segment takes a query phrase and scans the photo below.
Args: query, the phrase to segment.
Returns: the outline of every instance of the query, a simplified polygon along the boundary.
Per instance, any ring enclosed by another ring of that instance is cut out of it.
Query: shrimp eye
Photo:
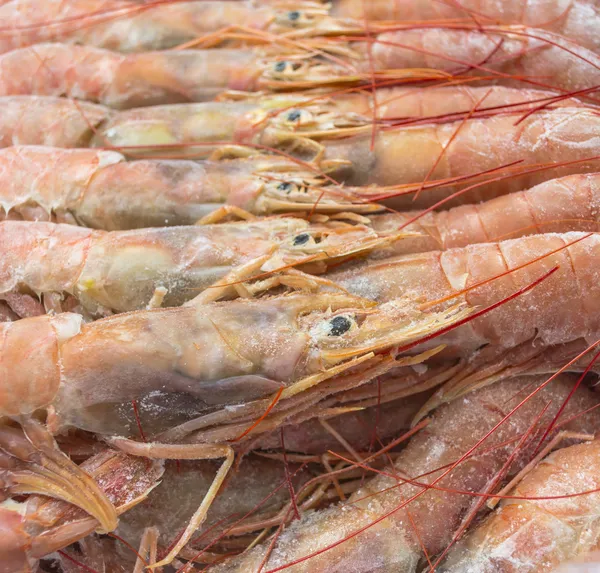
[[[292,69],[295,70],[296,70],[300,69],[301,65],[302,64],[298,62],[294,62],[292,65]]]
[[[291,21],[295,21],[299,19],[301,14],[299,13],[301,12],[294,10],[296,11],[290,11],[288,14],[288,19]]]
[[[301,112],[297,110],[292,110],[294,111],[289,112],[287,116],[288,121],[294,122],[299,120],[301,117]]]
[[[332,318],[329,324],[330,327],[329,336],[339,336],[343,334],[349,330],[352,326],[352,321],[348,317],[344,316],[337,316]]]
[[[274,66],[275,71],[277,72],[281,72],[285,71],[286,67],[286,62],[284,61],[278,61]]]
[[[294,238],[293,243],[294,246],[297,246],[305,244],[309,241],[310,237],[311,236],[307,233],[302,233]]]
[[[281,191],[285,191],[290,192],[292,188],[292,184],[288,182],[282,182],[277,186],[277,190]]]

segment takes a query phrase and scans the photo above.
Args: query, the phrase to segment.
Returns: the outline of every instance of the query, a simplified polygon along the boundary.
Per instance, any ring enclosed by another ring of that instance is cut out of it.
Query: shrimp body
[[[211,143],[218,147],[228,143],[257,145],[261,147],[290,149],[301,158],[303,153],[318,154],[310,140],[326,142],[328,138],[338,138],[346,133],[351,135],[358,130],[371,131],[372,109],[371,96],[359,92],[332,98],[314,98],[289,94],[251,96],[248,101],[226,102],[211,102],[154,106],[123,111],[112,116],[97,130],[92,145],[126,149],[130,155],[140,156],[153,153],[183,155],[200,158],[210,155],[215,150]],[[471,111],[478,100],[485,98],[484,113],[502,112],[503,106],[509,112],[525,111],[536,105],[551,103],[556,94],[539,90],[520,90],[499,86],[489,88],[479,87],[451,86],[426,90],[399,88],[383,89],[376,92],[378,104],[377,115],[379,119],[423,118],[447,115],[446,121],[458,119]],[[559,101],[559,106],[580,106],[576,99]]]
[[[83,325],[81,316],[70,313],[30,318],[0,325],[2,375],[0,381],[2,415],[13,416],[50,407],[50,425],[55,431],[67,425],[104,434],[136,435],[137,429],[132,401],[137,400],[141,422],[148,433],[153,434],[176,423],[216,409],[229,420],[236,420],[237,409],[223,407],[238,405],[240,415],[248,412],[242,406],[249,401],[267,397],[313,375],[323,376],[325,368],[340,367],[355,356],[369,360],[373,352],[393,347],[408,340],[414,341],[465,316],[464,312],[426,314],[412,311],[394,303],[366,310],[372,304],[347,295],[323,293],[316,295],[295,294],[255,300],[249,299],[207,304],[190,303],[182,307],[121,314]],[[267,406],[258,401],[256,411],[263,411]],[[98,388],[97,379],[103,379],[102,387]],[[31,352],[35,355],[35,362],[28,358]]]
[[[322,193],[320,189],[312,189],[303,182],[313,180],[314,174],[289,161],[275,157],[257,157],[226,161],[146,160],[126,162],[124,156],[116,152],[80,149],[69,150],[31,146],[18,146],[0,150],[0,220],[7,219],[62,222],[109,230],[193,224],[227,203],[258,215],[267,215],[279,212],[309,212],[328,213],[342,211],[372,212],[380,209],[376,205],[362,202],[343,192]]]
[[[418,233],[422,236],[408,237],[389,246],[392,253],[405,254],[454,248],[532,234],[575,231],[598,231],[600,222],[600,173],[572,175],[544,182],[528,190],[516,192],[481,203],[456,207],[445,211],[431,212],[419,217],[419,212],[391,213],[371,216],[371,224],[378,235],[400,230]],[[415,221],[406,226],[411,219]]]
[[[76,147],[87,147],[92,136],[94,128],[98,127],[109,115],[109,110],[102,106],[85,102],[76,103],[64,98],[29,96],[0,97],[0,147],[24,144],[52,146],[69,148]]]
[[[403,79],[445,79],[449,76],[483,76],[487,82],[496,81],[507,85],[531,87],[562,91],[591,90],[600,83],[600,56],[595,52],[552,32],[519,26],[478,28],[436,27],[421,26],[378,34],[374,41],[353,41],[346,46],[348,54],[344,60],[331,63],[321,56],[307,60],[295,71],[293,59],[277,61],[264,69],[263,85],[282,90],[298,89],[302,82],[310,87],[345,84],[362,85],[376,80]]]
[[[373,231],[363,226],[330,229],[295,218],[275,218],[254,222],[228,223],[216,225],[153,228],[128,231],[95,231],[75,226],[50,223],[10,221],[0,222],[0,250],[5,254],[0,265],[0,295],[16,310],[10,301],[22,293],[34,293],[43,298],[45,306],[54,310],[75,309],[87,316],[97,316],[146,308],[152,301],[157,289],[161,289],[160,303],[166,306],[178,306],[191,299],[242,264],[267,255],[274,254],[262,267],[263,271],[311,261],[316,271],[315,254],[320,259],[327,259],[346,252],[350,253],[377,237]]]
[[[467,400],[454,402],[439,409],[428,426],[414,437],[400,454],[393,466],[354,493],[347,503],[321,511],[306,513],[301,519],[291,524],[278,538],[271,553],[262,545],[216,568],[217,573],[254,570],[266,558],[268,570],[289,564],[290,572],[343,572],[399,571],[410,573],[416,570],[424,547],[429,556],[439,553],[451,539],[472,499],[469,494],[457,494],[431,489],[424,493],[421,487],[402,483],[405,475],[421,483],[430,483],[437,479],[439,487],[471,492],[481,492],[509,457],[512,447],[501,444],[521,436],[547,403],[552,402],[537,426],[543,431],[570,391],[572,383],[567,377],[543,389],[487,438],[480,448],[492,450],[464,460],[443,478],[441,469],[456,462],[504,417],[518,402],[510,398],[522,392],[528,393],[545,379],[519,378],[473,393]],[[584,389],[567,407],[577,413],[597,401]],[[594,428],[598,422],[592,416],[575,422],[578,427]],[[346,537],[365,528],[386,514],[390,515],[345,541]],[[390,512],[420,492],[405,508]],[[297,565],[290,563],[303,558]]]
[[[503,25],[514,24],[550,30],[569,38],[590,49],[598,51],[600,45],[596,32],[600,19],[597,6],[594,0],[559,0],[524,2],[513,0],[488,1],[468,0],[459,3],[447,3],[437,5],[426,0],[371,0],[367,2],[360,0],[336,0],[333,5],[332,15],[345,18],[397,21],[404,23],[461,19],[469,25],[473,25],[474,21],[485,24],[492,23]]]
[[[591,343],[600,337],[600,293],[595,276],[595,260],[600,254],[600,235],[579,233],[536,235],[493,243],[477,244],[441,252],[436,251],[375,261],[331,274],[330,279],[355,294],[381,302],[403,296],[431,301],[454,295],[453,303],[463,300],[474,306],[484,308],[499,301],[531,283],[555,266],[559,269],[538,287],[455,330],[446,340],[458,355],[467,356],[482,346],[489,344],[499,348],[510,349],[535,338],[537,346],[561,344],[582,338]],[[461,294],[462,290],[507,272],[556,250],[553,254],[490,282]],[[564,248],[577,238],[582,240]]]
[[[428,125],[389,130],[378,134],[372,152],[370,148],[370,136],[327,142],[327,157],[349,161],[348,166],[341,168],[336,176],[351,185],[391,185],[414,184],[414,190],[420,189],[424,182],[438,182],[434,188],[425,188],[415,197],[407,190],[386,200],[392,207],[402,209],[432,205],[450,194],[450,189],[444,182],[476,175],[485,171],[520,161],[519,169],[525,170],[529,167],[575,160],[583,160],[577,163],[520,174],[517,170],[512,178],[487,184],[458,198],[456,202],[475,202],[513,191],[529,188],[543,181],[565,175],[599,170],[600,141],[598,137],[600,121],[596,113],[578,108],[561,108],[545,112],[536,112],[517,125],[519,117],[507,115],[467,120],[463,123]],[[382,196],[381,190],[355,189],[356,193],[365,198]],[[394,194],[391,190],[383,193],[386,197]]]
[[[29,95],[66,96],[119,108],[208,100],[226,89],[253,90],[261,73],[258,55],[248,50],[192,50],[153,52],[125,55],[93,47],[62,44],[40,44],[33,46],[14,50],[0,56],[0,95]]]
[[[597,549],[600,542],[600,525],[598,521],[598,508],[600,504],[600,495],[597,491],[579,496],[571,495],[580,492],[589,492],[600,488],[598,469],[600,462],[600,440],[576,445],[556,451],[542,461],[507,495],[520,498],[503,500],[500,506],[488,519],[454,547],[439,570],[448,573],[464,573],[475,571],[483,573],[518,572],[537,573],[555,571],[560,564],[577,558]],[[542,499],[560,496],[571,496],[560,499]]]
[[[163,3],[148,6],[128,0],[71,0],[67,2],[52,0],[41,2],[37,0],[12,0],[0,6],[0,21],[3,27],[0,48],[2,52],[46,41],[56,41],[89,45],[121,52],[136,52],[171,48],[200,36],[234,24],[259,29],[266,29],[275,16],[273,8],[268,6],[256,6],[253,1],[232,2],[218,1]]]

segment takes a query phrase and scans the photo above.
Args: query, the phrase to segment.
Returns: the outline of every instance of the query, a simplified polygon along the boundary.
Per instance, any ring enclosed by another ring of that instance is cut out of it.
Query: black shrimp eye
[[[329,336],[339,336],[351,329],[352,323],[350,319],[344,316],[335,316],[330,322],[330,329]]]
[[[291,21],[295,21],[299,19],[301,14],[300,13],[299,11],[290,11],[288,14],[288,19]]]
[[[286,68],[286,62],[284,61],[278,61],[274,66],[275,71],[278,72],[283,72]]]
[[[287,192],[291,191],[292,187],[292,184],[288,182],[282,182],[277,186],[277,190],[282,191],[287,191]]]
[[[302,233],[294,238],[293,243],[294,246],[297,246],[305,244],[309,241],[310,237],[311,236],[307,233]]]
[[[292,122],[297,121],[301,118],[301,112],[297,110],[292,110],[294,111],[289,112],[287,116],[287,119]]]

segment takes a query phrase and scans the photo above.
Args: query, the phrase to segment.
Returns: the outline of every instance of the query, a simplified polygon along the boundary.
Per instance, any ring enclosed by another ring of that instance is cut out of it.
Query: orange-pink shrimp
[[[245,0],[233,2],[225,0],[170,2],[157,1],[141,3],[129,0],[46,0],[9,0],[0,6],[0,52],[47,41],[56,41],[89,45],[124,52],[136,52],[171,48],[200,36],[234,26],[277,33],[316,26],[327,13],[327,8],[315,2],[296,2],[276,1],[257,3],[251,0]]]
[[[409,26],[413,24],[419,25],[426,21],[442,23],[444,19],[451,23],[464,24],[472,26],[483,24],[517,24],[534,28],[542,28],[554,31],[577,42],[581,45],[598,52],[600,45],[596,31],[600,23],[600,16],[595,0],[559,0],[524,2],[517,0],[462,0],[458,2],[432,2],[428,0],[335,0],[331,11],[333,16],[343,18],[353,18],[364,22],[364,19],[386,21],[391,25]]]
[[[465,573],[475,571],[483,573],[497,573],[510,571],[528,573],[538,573],[554,571],[561,564],[598,550],[600,531],[598,520],[598,509],[600,505],[600,479],[598,469],[600,465],[600,439],[576,445],[555,451],[542,461],[514,487],[496,511],[451,549],[439,571],[446,573]]]
[[[0,55],[0,95],[31,95],[66,96],[119,108],[208,100],[226,89],[252,90],[258,87],[258,81],[263,69],[260,53],[249,50],[193,50],[150,52],[125,55],[94,47],[62,44],[40,44],[19,49]]]
[[[327,142],[325,158],[349,161],[332,175],[350,185],[369,185],[398,186],[397,190],[365,189],[348,189],[367,200],[383,199],[393,207],[401,209],[429,206],[450,195],[453,183],[510,165],[516,165],[513,178],[492,182],[457,198],[453,204],[487,199],[516,190],[526,189],[546,180],[574,173],[581,173],[600,170],[600,141],[598,137],[600,118],[594,111],[580,108],[561,108],[552,110],[535,112],[519,122],[521,116],[504,115],[439,125],[434,124],[385,130],[376,136],[373,151],[369,135]],[[548,169],[534,169],[547,164]]]
[[[524,433],[531,432],[539,437],[556,414],[572,388],[573,380],[566,377],[546,386],[527,399],[520,408],[511,413],[516,406],[543,382],[544,378],[518,378],[481,390],[463,401],[455,402],[438,409],[427,427],[419,432],[399,455],[394,465],[354,493],[348,502],[323,511],[308,512],[285,529],[270,548],[267,543],[214,568],[214,572],[255,571],[264,561],[264,570],[272,573],[283,569],[293,572],[370,572],[374,570],[414,572],[423,553],[434,555],[447,545],[472,504],[472,493],[485,493],[491,480],[502,474],[503,468]],[[565,407],[574,415],[595,404],[598,400],[581,387]],[[595,431],[599,421],[593,413],[574,421],[573,431]],[[533,440],[520,455],[511,473],[518,469],[532,452],[538,440]],[[417,484],[432,484],[442,489],[425,489]],[[405,483],[409,479],[415,480],[416,484]]]
[[[61,149],[32,146],[18,146],[0,150],[0,220],[4,219],[61,222],[109,230],[194,224],[207,215],[215,216],[222,210],[267,215],[278,213],[326,213],[351,212],[366,213],[378,211],[381,207],[336,189],[331,192],[311,187],[319,178],[308,168],[276,156],[259,156],[223,161],[155,160],[125,161],[125,157],[118,152],[81,149]]]
[[[252,274],[261,274],[291,266],[317,273],[325,272],[327,265],[341,262],[388,243],[387,239],[380,240],[371,228],[363,225],[335,224],[312,224],[300,218],[287,217],[213,225],[150,228],[127,231],[95,231],[75,226],[40,222],[0,221],[0,249],[4,254],[0,263],[0,296],[17,315],[23,298],[29,301],[32,292],[42,301],[45,308],[57,312],[68,310],[79,312],[86,317],[105,316],[114,313],[163,306],[178,306],[193,298],[228,275],[235,275],[237,268],[254,262]],[[293,284],[299,288],[303,282],[310,291],[318,286],[309,275],[294,270]]]
[[[279,60],[265,69],[262,84],[273,89],[287,90],[310,87],[349,84],[377,84],[393,80],[461,78],[480,76],[488,82],[495,81],[520,87],[532,87],[570,92],[587,89],[594,90],[600,83],[600,55],[552,32],[518,26],[474,28],[436,27],[421,26],[378,34],[374,37],[343,44],[340,39],[327,41],[345,54],[335,61],[321,56],[305,56],[306,52],[292,57],[281,55]]]
[[[372,111],[369,107],[369,96],[359,92],[331,98],[293,94],[270,95],[262,93],[242,101],[211,102],[154,106],[124,111],[115,114],[97,129],[92,145],[128,150],[128,155],[138,156],[152,154],[198,157],[208,157],[214,150],[212,143],[218,148],[226,144],[252,145],[287,151],[300,158],[310,160],[321,155],[327,140],[372,131]],[[378,118],[403,125],[414,123],[401,118],[421,115],[420,119],[433,117],[443,121],[455,121],[468,114],[479,100],[485,99],[485,105],[474,115],[483,116],[506,112],[523,112],[538,106],[582,106],[574,97],[566,99],[540,90],[519,90],[501,86],[487,87],[448,86],[434,89],[399,88],[383,89],[376,92]]]
[[[76,102],[63,98],[36,96],[9,96],[0,98],[0,147],[5,147],[22,144],[52,146],[68,148],[79,147],[87,147],[95,129],[109,116],[110,111],[102,106],[85,102]]]
[[[31,495],[23,501],[7,500],[0,506],[0,531],[2,531],[0,573],[27,572],[35,569],[39,559],[83,538],[98,528],[98,521],[83,509],[90,505],[89,492],[78,480],[66,473],[53,476],[57,483],[52,487],[44,488],[35,470],[37,460],[43,463],[46,452],[42,447],[37,450],[22,436],[3,427],[2,434],[3,447],[7,447],[7,442],[12,439],[12,461],[6,454],[2,453],[2,493],[14,493],[15,496],[30,492],[36,493],[35,484],[42,495]],[[80,471],[85,472],[87,479],[94,482],[119,515],[145,500],[150,492],[159,484],[164,471],[163,462],[130,456],[108,449],[81,463]],[[50,499],[46,496],[55,497],[66,484],[71,503],[58,499]],[[47,463],[47,475],[55,469],[52,462]]]
[[[600,173],[572,175],[544,182],[530,189],[509,194],[479,204],[459,206],[445,211],[431,212],[421,216],[418,211],[401,212],[370,216],[370,221],[375,231],[381,235],[401,231],[418,233],[422,236],[410,237],[393,243],[385,253],[405,254],[446,249],[540,233],[558,233],[572,231],[600,231]]]
[[[477,244],[441,252],[436,251],[375,261],[330,274],[329,278],[352,293],[378,301],[392,300],[400,296],[410,297],[420,309],[422,301],[431,302],[434,308],[440,303],[463,301],[471,306],[486,307],[554,268],[558,269],[541,286],[439,339],[449,345],[444,352],[469,359],[454,379],[442,386],[430,401],[428,407],[461,395],[480,383],[470,375],[479,368],[488,367],[487,373],[513,367],[525,370],[538,363],[545,350],[556,345],[568,345],[582,340],[589,344],[600,338],[599,306],[594,262],[600,254],[600,234],[567,233],[563,234],[542,234],[494,243]],[[484,377],[482,384],[492,382]]]

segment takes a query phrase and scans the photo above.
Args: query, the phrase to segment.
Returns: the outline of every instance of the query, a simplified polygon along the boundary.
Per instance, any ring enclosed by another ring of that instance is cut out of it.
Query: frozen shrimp
[[[392,244],[386,253],[405,254],[454,248],[532,234],[575,231],[600,231],[600,173],[572,175],[542,183],[528,190],[513,193],[478,204],[455,207],[446,211],[431,212],[421,216],[418,211],[370,216],[371,225],[378,234],[393,233],[400,230],[417,233],[421,236],[409,237]]]
[[[115,115],[98,130],[93,142],[95,146],[127,149],[128,155],[173,155],[180,157],[204,158],[225,145],[255,145],[262,149],[290,149],[295,156],[311,160],[322,152],[318,141],[354,132],[371,123],[370,119],[351,112],[338,112],[333,104],[328,105],[318,101],[313,104],[307,103],[298,109],[290,109],[290,101],[286,98],[263,95],[251,102],[207,102],[195,104],[179,104],[148,107],[123,111]],[[283,107],[284,111],[277,113],[277,107]]]
[[[3,452],[2,461],[2,494],[14,492],[15,496],[31,491],[31,484],[36,483],[40,495],[31,495],[23,501],[5,500],[0,509],[0,529],[3,533],[0,549],[2,553],[0,572],[5,573],[35,570],[39,559],[83,538],[100,527],[96,518],[88,516],[90,490],[71,475],[49,474],[56,482],[53,488],[50,479],[47,487],[43,487],[43,480],[37,480],[36,471],[28,469],[38,461],[44,461],[44,450],[38,452],[21,436],[3,427],[2,432],[3,448],[13,449],[13,463]],[[112,450],[106,449],[81,464],[81,471],[86,472],[87,479],[97,484],[118,516],[146,499],[148,495],[159,483],[164,471],[163,463],[131,456]],[[60,499],[50,499],[46,496],[56,497],[66,483],[71,503]],[[20,448],[20,455],[30,455],[14,463],[18,455],[14,448],[17,443]],[[46,459],[46,469],[51,471],[56,469]],[[113,522],[110,528],[115,529],[117,523]],[[12,482],[12,486],[7,488],[7,484]]]
[[[376,308],[352,296],[324,293],[316,295],[290,295],[258,300],[236,300],[225,303],[204,304],[203,299],[179,308],[128,313],[83,325],[81,315],[71,313],[22,319],[0,325],[0,373],[2,418],[15,418],[29,432],[33,426],[48,443],[47,431],[58,432],[71,426],[105,435],[156,437],[162,431],[180,424],[179,439],[212,416],[213,422],[222,425],[223,440],[189,444],[141,443],[121,438],[108,438],[111,444],[137,456],[203,459],[225,458],[209,490],[184,533],[160,565],[170,563],[199,527],[235,459],[231,443],[257,433],[279,426],[293,413],[312,404],[302,398],[311,388],[344,372],[359,384],[399,363],[392,357],[375,355],[410,342],[417,344],[420,339],[469,316],[469,309],[456,308],[442,313],[418,313],[394,303]],[[114,510],[99,503],[85,506],[90,513],[104,509],[102,521],[106,531],[114,527]],[[43,409],[48,413],[47,429],[34,422],[30,415]],[[39,491],[47,491],[51,484],[39,468],[33,472],[40,482]],[[76,466],[65,456],[61,463],[74,473]],[[56,443],[52,441],[45,450],[57,457]],[[425,352],[410,364],[427,359],[432,354]]]
[[[422,26],[381,33],[372,38],[345,43],[329,40],[317,44],[319,48],[344,53],[336,60],[319,55],[306,56],[306,52],[299,52],[294,56],[282,54],[277,62],[272,63],[264,70],[262,84],[273,89],[287,90],[321,86],[376,84],[394,79],[403,80],[463,78],[477,76],[484,77],[487,82],[494,81],[518,87],[531,87],[571,92],[576,90],[595,89],[600,83],[600,55],[552,32],[519,26],[468,28]]]
[[[123,108],[172,103],[209,100],[222,91],[228,89],[255,90],[262,71],[260,54],[249,50],[192,50],[153,52],[125,55],[94,47],[62,44],[39,44],[34,46],[14,50],[0,55],[0,95],[32,95],[65,96],[102,104],[116,108]]]
[[[577,42],[581,45],[597,51],[600,47],[595,31],[600,23],[600,16],[595,0],[552,0],[548,2],[531,2],[523,3],[518,0],[488,1],[478,1],[468,0],[455,3],[450,2],[439,4],[423,0],[369,0],[337,0],[333,3],[332,16],[344,18],[352,18],[362,21],[366,18],[370,20],[397,21],[393,24],[421,24],[425,21],[438,22],[445,20],[463,22],[467,25],[482,24],[515,24],[554,31]]]
[[[347,503],[322,511],[306,513],[301,520],[293,522],[276,540],[271,552],[264,544],[214,569],[219,572],[256,570],[264,560],[264,571],[275,571],[285,567],[289,571],[366,572],[372,570],[414,572],[425,549],[429,556],[441,551],[451,540],[454,532],[471,506],[472,498],[468,493],[454,493],[402,483],[407,479],[461,492],[484,492],[490,481],[500,473],[516,445],[536,417],[543,414],[532,433],[543,432],[569,394],[574,381],[566,377],[541,389],[509,417],[508,413],[545,379],[526,378],[514,379],[480,391],[465,400],[452,403],[439,409],[427,427],[418,433],[398,456],[394,465],[354,493]],[[572,413],[578,413],[596,403],[596,398],[582,388],[565,407]],[[587,418],[576,419],[570,429],[577,431],[594,431],[598,420],[589,414]],[[537,440],[521,453],[520,466],[532,452]],[[488,436],[468,459],[461,459],[487,435]]]
[[[141,422],[148,436],[156,435],[178,420],[194,418],[217,408],[226,421],[253,419],[263,413],[276,393],[282,392],[272,414],[281,419],[285,407],[299,406],[294,396],[350,368],[365,383],[372,365],[387,364],[385,357],[372,354],[422,337],[468,316],[469,309],[454,308],[440,313],[422,313],[395,303],[376,308],[360,299],[342,294],[320,293],[316,295],[294,294],[255,300],[240,299],[221,303],[203,304],[193,301],[183,307],[126,313],[83,325],[81,315],[71,313],[30,318],[2,324],[3,383],[9,385],[3,393],[3,416],[25,415],[42,408],[51,408],[50,427],[55,430],[71,426],[103,434],[138,435],[137,419]],[[234,427],[229,427],[230,439],[242,433]],[[99,394],[96,381],[100,375],[104,380]],[[30,355],[32,348],[36,348],[34,364]],[[132,400],[138,401],[138,407],[132,409]],[[23,367],[25,359],[29,365],[27,372]],[[35,396],[28,391],[36,387]]]
[[[87,147],[95,129],[109,116],[110,111],[102,106],[85,102],[76,103],[64,98],[36,96],[9,96],[0,98],[0,146],[5,147],[22,144],[52,146],[68,148],[79,147]]]
[[[565,234],[541,234],[493,243],[477,244],[441,252],[436,251],[375,261],[329,275],[330,279],[354,294],[379,301],[405,296],[411,298],[419,308],[425,300],[425,308],[449,302],[468,301],[469,305],[486,307],[554,268],[558,269],[539,287],[439,339],[448,345],[444,352],[466,360],[461,371],[438,390],[421,413],[467,392],[475,387],[495,381],[490,372],[500,373],[504,370],[526,371],[531,367],[539,367],[539,357],[547,362],[548,370],[555,366],[543,352],[558,345],[567,345],[566,361],[576,357],[580,349],[577,340],[589,345],[600,338],[594,259],[600,252],[600,235],[573,232]],[[483,378],[475,376],[479,369]]]
[[[258,145],[262,148],[281,149],[303,159],[312,159],[322,153],[322,143],[334,138],[372,131],[372,111],[369,107],[370,96],[359,92],[331,98],[324,96],[299,96],[295,94],[266,95],[262,93],[245,101],[206,102],[197,104],[179,104],[148,107],[124,111],[114,115],[97,130],[92,144],[100,147],[125,148],[128,154],[137,156],[151,154],[199,157],[209,156],[214,150],[213,143],[219,148],[225,144]],[[490,87],[449,86],[424,90],[405,88],[384,89],[376,91],[378,119],[382,120],[409,117],[425,118],[439,116],[446,121],[456,120],[470,113],[476,102],[485,98],[485,105],[479,111],[482,115],[509,112],[527,111],[537,105],[553,107],[556,100],[560,106],[583,105],[573,98],[563,100],[550,92],[538,90],[520,90],[500,86]]]
[[[451,549],[446,561],[440,566],[440,571],[457,573],[474,571],[488,573],[509,571],[530,572],[544,572],[555,571],[560,564],[577,558],[597,549],[600,535],[600,527],[598,521],[598,509],[600,502],[598,467],[600,463],[600,441],[596,440],[558,450],[539,463],[513,490],[506,494],[510,497],[502,501],[500,508]]]
[[[503,115],[439,125],[428,125],[390,129],[378,134],[372,151],[370,136],[363,136],[327,142],[326,158],[348,161],[332,175],[350,185],[367,185],[400,186],[397,190],[365,189],[349,189],[365,199],[383,199],[394,208],[405,209],[432,205],[451,194],[452,187],[447,184],[475,177],[485,171],[496,170],[494,177],[501,173],[504,166],[519,163],[514,176],[485,184],[457,199],[454,204],[489,199],[502,194],[531,187],[546,180],[574,173],[582,173],[599,170],[600,143],[597,136],[600,120],[595,112],[579,108],[560,108],[555,110],[535,112],[519,123],[520,116]],[[540,166],[548,166],[548,169],[534,169]]]
[[[271,156],[258,156],[225,161],[145,160],[126,162],[124,156],[117,152],[79,149],[68,150],[33,146],[19,146],[0,150],[0,220],[5,219],[61,222],[108,230],[114,230],[158,226],[190,225],[209,215],[218,219],[218,212],[236,210],[261,215],[280,213],[326,213],[351,212],[366,213],[380,210],[379,206],[367,203],[341,190],[323,191],[311,185],[319,180],[318,174],[288,160]]]
[[[485,343],[511,348],[536,336],[538,343],[552,344],[563,343],[582,337],[591,342],[600,337],[596,299],[597,298],[592,260],[600,254],[600,234],[574,232],[563,234],[541,234],[492,243],[475,244],[446,251],[434,251],[362,263],[329,275],[332,281],[359,296],[380,302],[403,296],[412,297],[416,300],[435,301],[449,297],[453,304],[464,297],[469,305],[485,307],[522,287],[555,266],[560,267],[542,286],[453,332],[451,336],[457,336],[456,349],[465,354],[475,350]],[[517,321],[514,316],[527,317],[527,320]],[[469,288],[482,282],[481,287]]]
[[[11,0],[0,5],[0,52],[47,41],[55,41],[89,45],[124,52],[136,52],[171,48],[192,40],[200,36],[235,26],[276,33],[316,27],[327,14],[327,8],[316,2],[294,2],[278,1],[269,2],[213,0],[197,2],[152,2],[142,3],[126,0],[72,0],[65,2],[58,0]]]
[[[160,306],[179,306],[245,264],[257,260],[254,275],[291,267],[305,268],[313,273],[325,272],[329,263],[337,263],[388,243],[387,239],[379,239],[371,229],[363,225],[343,225],[311,224],[302,219],[289,217],[215,225],[151,228],[128,231],[95,231],[76,226],[37,222],[0,221],[0,250],[4,253],[0,267],[0,300],[4,299],[15,313],[19,314],[19,294],[29,297],[33,293],[42,299],[45,309],[59,312],[66,310],[77,311],[87,317],[105,316],[110,314]],[[301,274],[295,277],[295,284],[304,279],[310,288],[311,278]]]

